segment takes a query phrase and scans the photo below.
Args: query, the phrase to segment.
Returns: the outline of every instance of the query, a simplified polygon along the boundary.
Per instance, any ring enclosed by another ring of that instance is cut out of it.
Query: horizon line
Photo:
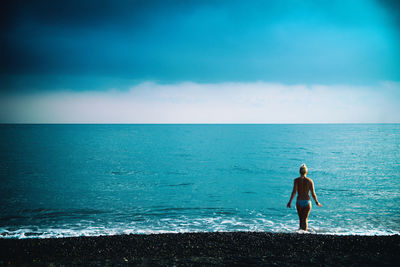
[[[51,122],[45,123],[47,122],[16,122],[6,123],[0,122],[0,125],[318,125],[322,124],[327,125],[339,125],[344,124],[348,125],[355,124],[396,124],[400,124],[400,122],[314,122],[306,123],[308,122],[302,123],[156,123],[158,122],[152,123],[122,123],[118,122],[116,123],[112,122],[108,123],[86,122],[57,122],[55,123]]]

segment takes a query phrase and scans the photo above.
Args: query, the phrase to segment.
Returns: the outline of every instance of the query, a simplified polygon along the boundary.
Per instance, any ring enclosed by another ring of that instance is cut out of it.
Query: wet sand
[[[73,266],[125,266],[129,265],[152,266],[189,266],[230,265],[305,266],[315,265],[324,266],[352,265],[356,266],[397,265],[400,261],[400,236],[342,236],[303,234],[286,234],[251,232],[233,232],[229,233],[195,233],[173,234],[134,235],[37,239],[0,239],[0,266],[8,265]]]

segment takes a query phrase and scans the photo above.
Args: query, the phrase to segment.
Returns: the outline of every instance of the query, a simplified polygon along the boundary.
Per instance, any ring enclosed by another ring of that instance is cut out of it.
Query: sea
[[[309,218],[309,233],[340,235],[391,235],[400,233],[400,124],[175,124],[1,124],[0,132],[0,238],[35,238],[165,233],[255,231],[278,233],[298,233],[299,224],[294,200],[290,209],[286,207],[301,164],[305,163],[309,170],[308,177],[313,179],[318,200],[323,206],[318,208],[314,202]]]

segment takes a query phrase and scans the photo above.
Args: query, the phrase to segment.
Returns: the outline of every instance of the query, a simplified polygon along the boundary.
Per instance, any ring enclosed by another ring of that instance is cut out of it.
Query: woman
[[[315,193],[313,181],[309,178],[306,177],[308,170],[305,164],[302,164],[299,171],[301,176],[295,179],[292,193],[289,201],[287,204],[288,209],[291,207],[291,203],[297,192],[298,194],[296,205],[297,210],[300,222],[300,229],[307,231],[307,222],[308,218],[311,208],[311,202],[309,194],[309,191],[311,191],[311,194],[317,206],[322,207],[321,203],[318,202],[317,197]]]

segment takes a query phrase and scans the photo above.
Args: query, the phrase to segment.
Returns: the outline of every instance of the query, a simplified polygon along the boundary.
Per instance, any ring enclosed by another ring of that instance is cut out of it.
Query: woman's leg
[[[296,207],[299,219],[299,228],[302,229],[303,229],[302,212],[303,214],[302,209],[302,207],[300,205],[296,204]]]
[[[307,207],[303,207],[303,218],[304,226],[304,230],[307,231],[308,227],[308,219],[311,209],[311,201]]]
[[[301,207],[300,205],[296,204],[296,206],[299,218],[300,224],[300,229],[304,230],[305,231],[307,230],[308,224],[307,222],[308,218],[311,208],[311,203],[309,203],[309,205],[305,207]]]

